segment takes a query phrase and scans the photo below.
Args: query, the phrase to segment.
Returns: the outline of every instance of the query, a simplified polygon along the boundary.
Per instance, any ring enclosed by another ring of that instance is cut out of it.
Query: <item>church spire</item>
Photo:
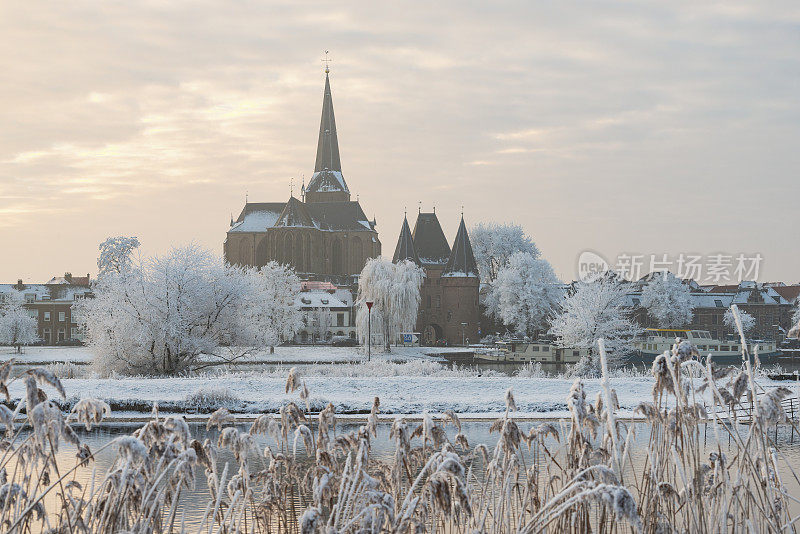
[[[326,72],[323,104],[315,166],[315,172],[326,170],[337,171],[341,172],[341,167],[338,143],[329,77]]]
[[[336,125],[333,107],[328,69],[326,66],[324,95],[314,173],[306,189],[306,201],[310,202],[329,201],[350,201],[350,192],[342,174]]]

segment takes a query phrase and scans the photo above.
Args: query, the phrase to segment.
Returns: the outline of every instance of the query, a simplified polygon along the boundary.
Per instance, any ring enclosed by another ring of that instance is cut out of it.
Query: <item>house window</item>
[[[337,316],[337,327],[341,327],[344,326],[344,313],[338,313]]]
[[[28,313],[31,318],[36,319],[37,319],[38,312],[34,309],[27,309]]]
[[[65,322],[66,318],[65,316],[65,312],[58,312],[58,321],[61,322]]]
[[[58,339],[57,337],[58,342],[62,342],[65,341],[65,331],[63,328],[58,330]]]
[[[26,294],[25,297],[26,303],[31,303],[35,302],[36,298],[36,295],[34,294]]]
[[[43,330],[43,340],[45,344],[49,344],[51,339],[51,329],[47,328]]]
[[[72,327],[70,333],[72,339],[76,339],[78,336],[78,331],[77,327]]]
[[[437,308],[441,308],[441,296],[439,295],[436,296],[435,307]]]
[[[51,319],[51,315],[49,311],[45,311],[44,314],[44,321],[50,321]]]

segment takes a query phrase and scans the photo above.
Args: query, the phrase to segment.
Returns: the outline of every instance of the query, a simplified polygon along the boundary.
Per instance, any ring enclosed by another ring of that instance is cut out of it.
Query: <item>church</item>
[[[260,267],[272,261],[292,266],[302,279],[328,281],[340,286],[354,286],[367,260],[380,255],[381,247],[374,219],[369,221],[358,200],[353,201],[342,171],[329,76],[329,69],[326,68],[322,113],[313,175],[307,186],[303,185],[299,199],[292,194],[286,202],[247,202],[236,220],[232,220],[224,244],[224,258],[230,264]]]

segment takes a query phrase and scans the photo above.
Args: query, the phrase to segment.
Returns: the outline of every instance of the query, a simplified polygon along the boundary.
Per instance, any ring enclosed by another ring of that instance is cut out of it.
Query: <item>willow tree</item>
[[[366,303],[373,302],[371,317],[372,332],[380,334],[388,352],[392,340],[397,338],[400,332],[413,329],[416,322],[421,296],[420,290],[425,276],[423,269],[411,261],[406,260],[396,264],[384,258],[372,258],[367,262],[360,275],[356,307],[357,311],[356,322],[359,339],[366,343],[368,335],[369,312]]]

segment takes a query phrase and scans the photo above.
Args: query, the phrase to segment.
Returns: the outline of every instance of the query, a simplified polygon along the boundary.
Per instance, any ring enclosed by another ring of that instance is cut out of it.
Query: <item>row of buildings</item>
[[[726,334],[732,333],[724,324],[724,314],[734,303],[741,310],[754,317],[755,325],[751,333],[753,337],[766,340],[782,340],[789,329],[793,326],[792,317],[800,301],[800,284],[788,285],[781,282],[773,283],[760,283],[752,281],[746,281],[733,285],[700,286],[690,279],[683,282],[691,287],[691,298],[693,310],[693,320],[684,328],[709,331],[714,339],[723,339]],[[652,274],[630,285],[632,290],[627,295],[628,303],[639,323],[646,327],[660,327],[641,305],[641,293]]]

